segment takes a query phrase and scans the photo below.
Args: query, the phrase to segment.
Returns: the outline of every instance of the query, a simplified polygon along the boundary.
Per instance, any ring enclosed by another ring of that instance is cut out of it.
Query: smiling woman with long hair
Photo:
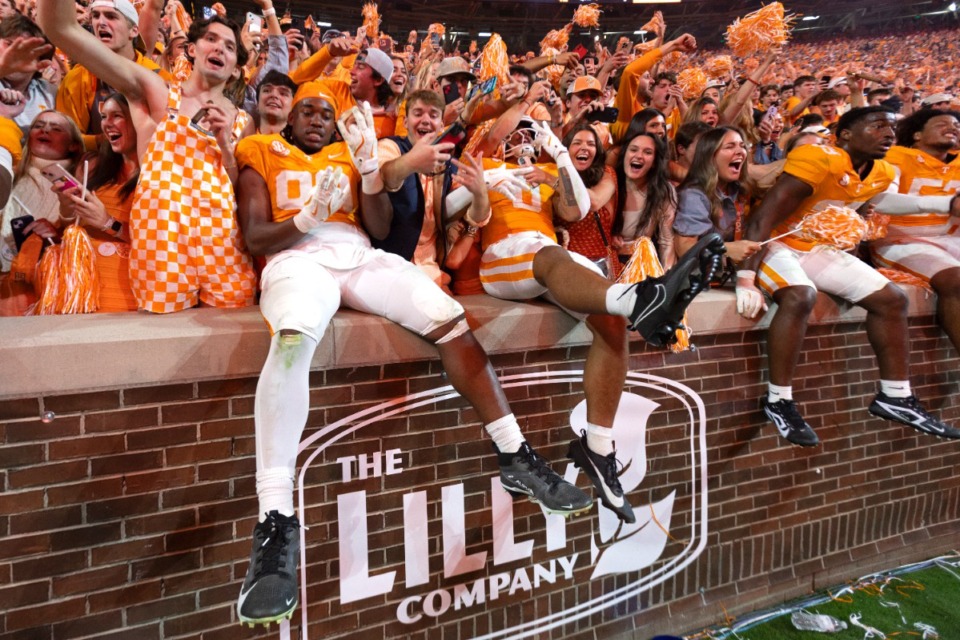
[[[739,262],[759,250],[759,243],[740,239],[746,205],[749,199],[749,191],[743,179],[746,175],[747,148],[741,133],[736,127],[724,126],[707,132],[700,137],[688,175],[680,186],[677,213],[673,226],[678,254],[682,255],[704,235],[711,232],[718,232],[724,239],[728,257],[734,262]]]
[[[590,195],[590,213],[580,221],[571,223],[557,223],[562,228],[566,228],[569,235],[568,249],[595,261],[607,258],[612,250],[611,240],[617,200],[616,178],[613,168],[605,166],[605,153],[599,136],[595,129],[588,123],[581,122],[568,133],[563,142],[568,149],[574,166],[587,188]]]
[[[677,195],[669,180],[667,146],[659,136],[649,133],[641,132],[624,140],[620,160],[616,166],[618,196],[616,214],[613,225],[614,243],[624,261],[632,255],[637,240],[642,237],[651,238],[655,244],[661,265],[665,270],[670,268],[676,261],[672,229],[677,203]]]

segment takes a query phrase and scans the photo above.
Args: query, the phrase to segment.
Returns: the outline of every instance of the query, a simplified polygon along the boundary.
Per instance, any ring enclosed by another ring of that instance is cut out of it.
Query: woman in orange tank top
[[[140,168],[137,156],[137,139],[126,98],[115,92],[101,104],[101,114],[104,139],[97,154],[88,158],[89,168],[86,200],[79,188],[67,189],[59,194],[61,220],[65,226],[77,218],[89,235],[93,244],[100,285],[98,312],[136,311],[138,305],[130,287],[129,260],[130,250],[128,222]],[[83,180],[83,162],[78,169],[78,184]]]

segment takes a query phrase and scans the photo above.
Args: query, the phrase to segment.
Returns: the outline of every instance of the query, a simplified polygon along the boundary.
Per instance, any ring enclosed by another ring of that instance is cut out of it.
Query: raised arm
[[[74,60],[82,60],[85,67],[94,75],[124,95],[131,104],[132,114],[147,112],[157,121],[165,117],[168,91],[162,78],[143,67],[114,53],[93,35],[82,28],[77,21],[74,4],[57,0],[37,0],[37,17],[39,25],[53,44]]]

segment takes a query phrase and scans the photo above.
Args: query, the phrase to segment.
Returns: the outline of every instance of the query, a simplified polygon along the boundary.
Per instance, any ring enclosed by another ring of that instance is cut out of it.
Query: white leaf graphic
[[[672,490],[667,497],[650,505],[642,505],[635,507],[637,522],[632,525],[625,525],[617,538],[600,556],[590,580],[600,576],[637,571],[654,563],[661,555],[667,542],[675,494]],[[656,521],[652,518],[655,513]],[[627,533],[628,526],[631,531]]]

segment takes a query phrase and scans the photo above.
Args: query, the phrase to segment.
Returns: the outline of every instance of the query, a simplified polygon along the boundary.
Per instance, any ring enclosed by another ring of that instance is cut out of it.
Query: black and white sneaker
[[[781,400],[772,404],[765,395],[762,400],[764,413],[774,423],[781,435],[791,443],[801,446],[816,446],[820,441],[813,429],[806,422],[800,414],[795,401],[791,400]]]
[[[721,270],[725,244],[717,233],[710,233],[699,240],[695,246],[683,255],[677,264],[662,276],[646,279],[633,285],[638,297],[629,318],[629,328],[639,332],[647,343],[659,347],[673,344],[677,341],[676,332],[682,325],[682,320],[686,309],[698,293],[709,287],[710,282]]]
[[[635,517],[632,507],[626,499],[621,485],[618,478],[617,460],[614,452],[605,456],[591,451],[587,445],[585,432],[582,432],[581,438],[570,442],[568,456],[589,478],[593,484],[603,504],[615,513],[623,521],[627,523],[635,523]]]
[[[576,486],[568,482],[550,468],[545,459],[535,452],[525,441],[516,453],[502,453],[493,445],[499,460],[501,485],[514,497],[527,496],[531,501],[541,504],[548,513],[566,517],[589,511],[594,501]]]
[[[285,516],[276,511],[272,511],[267,514],[266,520],[257,524],[253,533],[253,544],[249,567],[239,596],[237,608],[240,621],[252,627],[257,624],[268,625],[291,617],[298,603],[297,569],[300,557],[300,524],[296,516]]]
[[[875,416],[904,424],[924,433],[948,439],[960,439],[960,430],[946,424],[931,415],[923,408],[915,394],[905,398],[896,398],[888,396],[880,391],[876,396],[867,410]]]

